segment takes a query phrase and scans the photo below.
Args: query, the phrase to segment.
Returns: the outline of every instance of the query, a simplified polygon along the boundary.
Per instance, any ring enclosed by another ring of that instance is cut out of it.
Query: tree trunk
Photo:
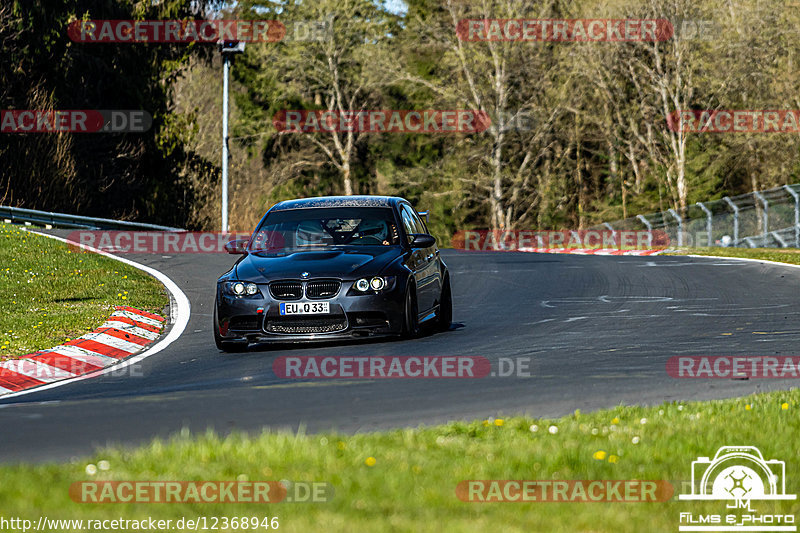
[[[585,225],[585,216],[584,181],[581,167],[583,165],[579,127],[579,119],[576,115],[575,120],[574,140],[576,151],[576,176],[577,198],[578,224],[578,229],[582,230]]]
[[[344,189],[345,195],[349,196],[353,194],[353,187],[349,162],[345,162],[342,169]]]
[[[687,207],[688,189],[686,181],[685,168],[685,140],[681,142],[680,149],[680,155],[677,163],[677,186],[680,210],[685,211]]]
[[[626,184],[624,178],[621,182],[622,207],[623,210],[622,215],[623,220],[628,218],[627,211],[627,197]]]
[[[506,224],[502,200],[503,191],[502,184],[502,174],[501,170],[502,164],[502,134],[499,134],[500,139],[495,142],[492,159],[493,175],[493,184],[490,196],[490,204],[492,220],[492,230],[506,230]]]

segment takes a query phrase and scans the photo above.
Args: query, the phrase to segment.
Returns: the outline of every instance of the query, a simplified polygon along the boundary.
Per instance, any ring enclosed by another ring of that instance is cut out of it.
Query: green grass
[[[378,532],[412,531],[593,532],[677,532],[679,512],[726,514],[725,502],[605,503],[465,503],[454,492],[459,481],[481,479],[569,480],[628,479],[681,481],[690,479],[692,461],[699,456],[712,456],[721,445],[758,446],[766,458],[786,461],[787,493],[800,493],[800,416],[800,390],[793,389],[733,399],[704,402],[668,403],[652,407],[621,407],[555,419],[506,418],[355,435],[266,432],[252,436],[237,434],[222,438],[210,432],[194,436],[186,432],[136,448],[108,448],[90,458],[65,464],[0,466],[2,516],[35,520],[40,516],[89,519],[171,519],[220,516],[239,517],[279,517],[280,530],[294,532],[319,531]],[[69,498],[70,484],[90,480],[133,481],[238,480],[269,480],[320,481],[334,485],[335,495],[330,503],[297,504],[79,504]],[[800,506],[797,501],[753,502],[758,513],[798,514]],[[786,261],[787,251],[763,250],[710,249],[730,255]]]
[[[668,253],[667,255],[681,255],[692,254],[713,256],[746,258],[767,260],[795,264],[800,264],[800,250],[796,249],[754,248],[737,248],[707,247],[702,247],[698,248],[688,248]]]
[[[0,360],[17,357],[42,349],[49,348],[81,335],[100,326],[117,305],[128,305],[164,315],[168,300],[165,290],[157,280],[137,269],[100,255],[71,250],[66,244],[22,230],[19,226],[0,223]]]
[[[278,516],[283,532],[330,531],[369,532],[408,531],[677,532],[679,511],[725,513],[725,502],[700,503],[674,500],[664,503],[469,503],[458,500],[454,490],[460,480],[489,479],[523,479],[527,480],[588,479],[690,480],[691,462],[699,456],[712,456],[722,445],[751,445],[759,447],[766,459],[786,460],[787,492],[800,490],[798,448],[800,393],[797,389],[736,399],[698,403],[671,403],[653,407],[623,407],[586,414],[578,413],[555,420],[513,418],[355,435],[270,433],[249,437],[239,434],[223,438],[211,434],[178,436],[131,450],[107,449],[86,460],[60,465],[0,467],[0,495],[4,516],[100,519],[156,517],[166,519],[203,516]],[[324,481],[334,485],[335,497],[328,503],[236,504],[78,504],[67,495],[71,482],[91,480],[237,480],[262,480]],[[758,512],[798,513],[797,501],[755,503]],[[376,459],[373,466],[366,464],[369,457]]]

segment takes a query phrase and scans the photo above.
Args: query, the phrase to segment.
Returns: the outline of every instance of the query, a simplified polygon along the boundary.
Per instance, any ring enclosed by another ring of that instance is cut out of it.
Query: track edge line
[[[79,245],[88,250],[118,261],[143,271],[152,276],[162,283],[167,290],[170,300],[170,321],[166,334],[143,350],[132,356],[102,369],[78,376],[40,385],[32,388],[7,394],[0,396],[0,402],[17,397],[59,387],[79,381],[97,377],[126,368],[162,351],[179,338],[186,329],[191,313],[191,306],[188,298],[172,279],[165,274],[153,268],[131,260],[120,257],[113,254],[57,236],[21,228],[24,231],[56,240],[68,244]]]

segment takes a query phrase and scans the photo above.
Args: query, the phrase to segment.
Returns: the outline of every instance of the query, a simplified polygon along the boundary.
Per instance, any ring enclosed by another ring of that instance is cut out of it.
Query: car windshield
[[[283,253],[347,246],[387,246],[399,244],[399,236],[391,208],[315,208],[278,211],[269,214],[256,231],[248,249],[252,252]]]

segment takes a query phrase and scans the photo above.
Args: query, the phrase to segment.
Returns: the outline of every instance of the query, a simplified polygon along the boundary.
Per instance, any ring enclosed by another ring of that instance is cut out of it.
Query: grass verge
[[[267,432],[254,436],[235,434],[224,438],[211,433],[193,436],[186,433],[134,449],[108,448],[89,459],[65,464],[0,466],[0,501],[4,502],[3,515],[35,520],[41,515],[63,519],[106,520],[178,519],[204,517],[278,517],[281,531],[335,531],[364,532],[414,531],[677,532],[682,512],[714,514],[743,514],[725,507],[726,502],[602,503],[466,503],[456,497],[455,488],[460,481],[482,479],[551,480],[666,480],[674,483],[691,478],[692,461],[701,456],[713,456],[721,445],[757,446],[766,458],[786,461],[786,493],[800,493],[800,447],[795,436],[800,432],[800,389],[708,402],[668,403],[652,407],[622,407],[555,419],[507,418],[353,435]],[[71,483],[93,480],[132,481],[285,480],[332,483],[335,497],[327,503],[237,504],[101,504],[77,503],[68,496]],[[797,515],[799,502],[795,501],[753,502],[758,513]],[[749,250],[740,256],[784,261],[772,251]],[[64,526],[59,531],[80,530],[74,526]]]
[[[19,226],[0,224],[0,332],[0,360],[18,357],[39,350],[49,348],[81,335],[101,325],[116,305],[128,305],[163,315],[169,300],[162,284],[147,274],[130,266],[97,254],[72,251],[66,244],[22,230]]]
[[[800,264],[800,250],[796,249],[754,248],[733,248],[711,247],[699,247],[701,248],[682,249],[664,254],[667,255],[685,255],[689,254],[713,256],[757,259],[788,263],[791,264]]]
[[[460,480],[493,479],[540,480],[690,480],[692,463],[698,456],[712,456],[723,445],[750,445],[758,447],[767,459],[786,460],[787,492],[798,493],[798,446],[800,391],[795,389],[735,399],[693,403],[670,403],[654,407],[621,407],[587,414],[579,413],[553,420],[509,418],[358,435],[267,433],[252,437],[236,434],[223,438],[210,433],[194,436],[186,434],[131,450],[108,448],[89,460],[60,465],[0,466],[0,499],[4,504],[3,515],[35,519],[41,515],[87,520],[200,517],[278,517],[281,531],[303,532],[317,530],[363,532],[414,531],[670,532],[678,530],[680,512],[726,514],[725,502],[693,502],[672,500],[664,503],[466,503],[456,497],[455,488]],[[209,504],[75,503],[68,494],[71,483],[90,480],[138,481],[235,480],[324,481],[334,485],[334,498],[327,503]],[[753,506],[760,513],[797,514],[798,501],[758,502]]]

